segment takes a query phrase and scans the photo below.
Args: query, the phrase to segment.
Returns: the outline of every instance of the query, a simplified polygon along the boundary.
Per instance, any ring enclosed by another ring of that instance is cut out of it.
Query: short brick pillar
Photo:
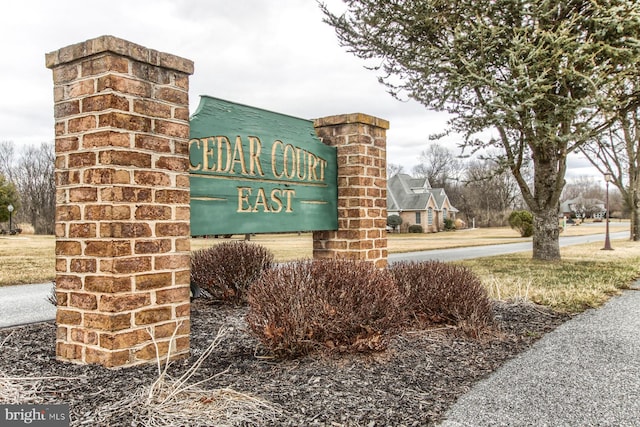
[[[190,225],[188,158],[189,119],[188,102],[189,75],[194,74],[192,61],[146,48],[111,36],[102,36],[46,54],[46,67],[53,69],[57,191],[56,228],[57,359],[79,363],[97,363],[112,368],[156,361],[156,344],[162,359],[189,355],[190,311]]]
[[[358,113],[326,117],[315,120],[314,124],[317,134],[325,144],[337,147],[338,177],[338,231],[318,231],[313,233],[313,258],[336,258],[341,257],[373,262],[378,268],[384,268],[387,264],[387,248],[386,225],[387,220],[386,189],[386,131],[389,127],[388,121],[363,114]]]

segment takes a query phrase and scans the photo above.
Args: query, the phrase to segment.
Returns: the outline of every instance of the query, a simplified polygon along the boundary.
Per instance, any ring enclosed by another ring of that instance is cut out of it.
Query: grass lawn
[[[494,299],[521,299],[528,300],[564,311],[577,312],[589,307],[596,307],[640,276],[640,244],[625,240],[613,240],[614,251],[601,251],[603,242],[561,248],[562,261],[553,263],[532,261],[530,253],[524,253],[469,260],[460,262],[478,274]],[[30,283],[45,283],[55,278],[55,240],[54,236],[23,235],[0,237],[0,286]],[[530,239],[520,238],[517,233],[509,228],[484,228],[427,234],[388,234],[388,247],[390,253],[519,242]],[[251,236],[251,241],[272,250],[278,262],[312,257],[312,238],[310,233],[288,234]],[[604,233],[604,223],[569,226],[561,235],[568,236]],[[242,240],[245,236],[234,236],[230,239],[192,239],[192,250],[197,250],[227,241]],[[628,231],[629,222],[611,222],[611,232]]]
[[[603,242],[565,247],[561,248],[561,261],[555,262],[533,261],[529,253],[521,253],[459,261],[459,263],[473,270],[481,279],[492,298],[530,301],[547,306],[560,311],[571,312],[580,312],[588,308],[598,307],[640,277],[640,243],[626,240],[613,241],[614,251],[602,251]]]
[[[44,283],[55,279],[55,236],[21,235],[19,236],[0,236],[0,286],[35,283]]]

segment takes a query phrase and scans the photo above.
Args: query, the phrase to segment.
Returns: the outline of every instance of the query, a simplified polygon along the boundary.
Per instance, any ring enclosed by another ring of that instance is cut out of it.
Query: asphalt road
[[[529,242],[495,245],[471,247],[415,252],[391,254],[387,257],[390,263],[401,261],[423,261],[434,260],[446,262],[458,260],[500,255],[519,252],[532,251],[532,244],[529,240]],[[595,234],[593,235],[560,237],[559,243],[561,247],[566,246],[596,242],[604,242],[605,234]],[[621,232],[610,233],[610,240],[629,238],[629,230]]]
[[[0,328],[29,323],[51,320],[55,318],[56,308],[47,301],[52,288],[52,283],[36,284],[0,287]],[[394,254],[389,255],[389,262],[392,263],[401,260],[409,260],[418,261],[433,260],[448,261],[506,254],[531,250],[531,242],[473,247]],[[600,241],[604,242],[604,234],[564,237],[560,237],[560,245],[563,246]],[[611,240],[629,238],[629,230],[622,232],[610,233]]]

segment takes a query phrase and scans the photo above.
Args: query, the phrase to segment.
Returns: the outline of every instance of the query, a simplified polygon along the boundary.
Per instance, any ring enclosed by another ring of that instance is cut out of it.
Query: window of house
[[[416,212],[415,214],[415,218],[416,224],[421,224],[421,212]]]
[[[443,219],[447,219],[448,217],[448,212],[446,208],[443,208]]]
[[[433,210],[432,208],[428,208],[428,212],[427,210],[428,216],[427,221],[428,225],[432,225],[433,223]]]

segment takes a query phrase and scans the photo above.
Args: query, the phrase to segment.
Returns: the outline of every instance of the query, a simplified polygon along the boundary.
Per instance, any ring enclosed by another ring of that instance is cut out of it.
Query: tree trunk
[[[631,221],[630,226],[630,240],[635,242],[640,241],[640,195],[636,189],[632,189],[631,199],[631,203],[629,203]]]
[[[560,260],[559,237],[558,208],[533,213],[534,217],[533,252],[533,259],[538,260]]]
[[[533,260],[552,261],[560,260],[559,239],[559,203],[560,195],[564,186],[564,176],[566,169],[566,156],[561,154],[566,150],[558,150],[553,144],[549,143],[532,147],[534,167],[534,192],[525,195],[524,190],[529,190],[525,183],[523,194],[526,202],[534,217],[533,222],[534,231],[533,238]]]
[[[630,240],[636,242],[640,241],[640,230],[639,226],[640,222],[640,209],[634,208],[631,212],[631,217],[630,236]]]

